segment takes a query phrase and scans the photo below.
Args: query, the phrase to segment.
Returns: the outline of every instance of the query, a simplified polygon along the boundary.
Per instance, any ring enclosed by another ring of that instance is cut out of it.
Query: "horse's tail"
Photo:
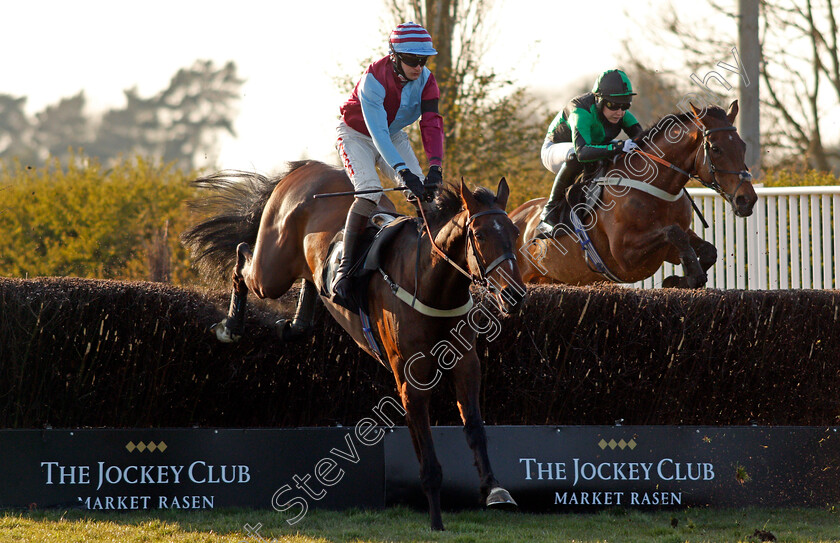
[[[195,265],[204,277],[220,280],[227,280],[236,262],[236,248],[239,243],[245,242],[254,247],[263,211],[274,189],[288,174],[307,163],[307,161],[292,162],[286,175],[270,178],[256,173],[234,170],[221,171],[195,180],[193,184],[207,194],[203,194],[189,203],[189,207],[208,217],[181,233],[181,242],[189,251]]]

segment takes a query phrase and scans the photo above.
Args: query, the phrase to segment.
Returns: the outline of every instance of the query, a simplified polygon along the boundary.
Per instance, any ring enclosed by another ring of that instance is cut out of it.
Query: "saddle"
[[[351,283],[352,295],[346,304],[341,304],[354,313],[358,313],[360,309],[367,314],[367,289],[371,274],[378,270],[380,261],[395,237],[408,222],[416,222],[412,217],[385,212],[377,212],[371,216],[364,233],[359,241],[362,249],[360,258],[352,266],[348,278]],[[343,252],[343,229],[334,236],[328,250],[328,258],[323,267],[320,295],[331,300],[334,294],[329,290],[340,263]]]

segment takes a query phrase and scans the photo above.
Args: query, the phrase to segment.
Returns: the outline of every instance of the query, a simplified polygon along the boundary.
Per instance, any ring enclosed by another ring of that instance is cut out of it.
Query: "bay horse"
[[[618,155],[602,183],[605,187],[595,208],[587,212],[586,225],[579,221],[596,253],[586,253],[580,243],[586,244],[586,237],[576,228],[558,224],[550,238],[538,239],[536,230],[545,198],[535,199],[524,203],[509,215],[522,234],[517,241],[518,259],[523,279],[527,282],[584,285],[609,280],[628,284],[651,277],[665,261],[683,266],[684,276],[673,275],[663,280],[662,287],[698,288],[707,284],[706,272],[717,259],[717,249],[690,229],[692,203],[684,188],[689,179],[694,178],[724,197],[739,217],[749,216],[757,199],[744,159],[746,147],[733,124],[738,112],[737,100],[732,102],[727,112],[713,105],[701,111],[690,103],[691,110],[678,115],[667,115],[635,139],[641,150]]]
[[[468,443],[474,454],[482,496],[487,506],[514,507],[516,502],[494,477],[487,450],[487,440],[479,405],[481,369],[475,346],[480,327],[464,324],[475,320],[470,284],[490,282],[491,297],[506,311],[514,310],[526,293],[513,251],[518,231],[504,211],[510,191],[503,177],[495,194],[484,187],[471,192],[464,184],[440,188],[433,202],[421,204],[426,228],[403,227],[392,241],[393,250],[380,257],[380,272],[370,278],[367,291],[367,310],[375,343],[366,339],[361,316],[320,295],[330,314],[370,356],[379,357],[372,345],[381,346],[381,353],[394,375],[420,468],[421,486],[428,500],[431,529],[443,530],[440,503],[442,472],[433,444],[429,414],[430,396],[442,369],[448,370],[454,380],[457,403]],[[328,249],[337,232],[342,229],[353,196],[314,199],[315,194],[352,191],[352,184],[344,171],[316,161],[294,162],[286,175],[273,179],[245,172],[221,172],[196,180],[197,185],[216,195],[197,202],[212,215],[183,233],[182,239],[202,268],[219,272],[233,271],[233,290],[228,317],[215,328],[219,339],[235,340],[241,334],[248,290],[262,298],[276,299],[288,291],[296,280],[303,277],[306,286],[315,285],[319,293],[330,292],[322,273],[328,262]],[[447,365],[440,360],[440,347],[455,329],[464,341],[460,351],[450,351]],[[395,295],[394,284],[415,291],[417,307],[438,311],[433,317],[422,313]],[[393,204],[383,195],[380,207],[393,210]]]

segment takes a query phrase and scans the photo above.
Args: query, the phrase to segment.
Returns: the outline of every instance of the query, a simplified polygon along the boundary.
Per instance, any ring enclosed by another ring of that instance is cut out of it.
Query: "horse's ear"
[[[699,109],[691,102],[689,102],[690,107],[695,116],[699,118],[704,112],[704,110]]]
[[[500,208],[504,210],[506,206],[510,193],[509,187],[504,176],[500,180],[497,190],[495,199]]]
[[[462,202],[464,206],[469,212],[471,215],[477,212],[479,205],[478,201],[476,200],[471,191],[466,185],[462,176],[460,183],[459,191]]]
[[[730,123],[730,124],[734,124],[735,119],[739,111],[738,101],[736,98],[730,105],[726,115],[727,119]]]

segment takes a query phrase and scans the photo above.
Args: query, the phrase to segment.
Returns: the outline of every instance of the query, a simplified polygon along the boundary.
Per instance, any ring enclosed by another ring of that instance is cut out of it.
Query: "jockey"
[[[435,185],[441,183],[444,135],[442,116],[438,113],[439,89],[433,74],[425,66],[428,57],[437,54],[430,35],[423,27],[412,22],[399,24],[390,34],[388,55],[368,66],[349,98],[340,109],[342,116],[338,126],[336,147],[347,174],[357,191],[382,188],[376,166],[386,175],[407,188],[419,199],[426,199],[432,194]],[[379,192],[357,196],[349,210],[344,231],[344,249],[340,265],[331,289],[337,301],[347,300],[349,287],[346,277],[358,255],[357,242],[381,196]],[[418,120],[424,149],[430,167],[425,179],[404,128]]]
[[[601,159],[610,159],[622,152],[627,153],[638,146],[631,140],[641,134],[643,130],[639,122],[629,111],[634,94],[630,80],[622,70],[607,70],[600,75],[594,85],[592,91],[573,98],[563,110],[559,112],[549,126],[541,151],[542,164],[556,175],[549,199],[545,205],[537,229],[540,233],[549,235],[559,219],[554,212],[565,197],[565,192],[584,169],[593,169]],[[613,141],[622,129],[630,139],[623,141]]]

